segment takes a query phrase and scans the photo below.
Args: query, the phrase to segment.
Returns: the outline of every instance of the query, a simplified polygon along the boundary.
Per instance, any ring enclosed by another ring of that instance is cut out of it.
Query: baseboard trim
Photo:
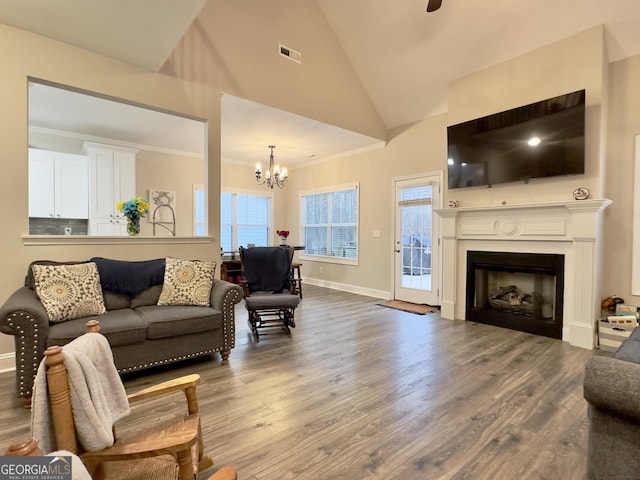
[[[390,300],[391,296],[390,292],[362,287],[323,280],[321,279],[306,277],[305,275],[304,283],[347,292],[386,300]]]
[[[591,325],[587,325],[580,323],[572,322],[570,325],[570,330],[568,334],[569,339],[565,337],[566,334],[563,328],[563,339],[568,340],[571,345],[582,348],[592,350],[596,347],[596,333],[595,326]]]
[[[11,371],[15,371],[15,353],[6,353],[4,354],[0,354],[0,373],[8,372]]]

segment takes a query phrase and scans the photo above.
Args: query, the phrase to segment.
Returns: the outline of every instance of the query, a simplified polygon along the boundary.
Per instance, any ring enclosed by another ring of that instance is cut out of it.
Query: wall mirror
[[[206,217],[204,197],[207,128],[206,121],[171,112],[163,111],[37,79],[28,78],[29,160],[29,235],[88,235],[111,236],[127,235],[126,220],[116,207],[118,203],[140,196],[150,202],[150,211],[141,221],[140,234],[144,236],[190,236],[207,234],[204,223]]]

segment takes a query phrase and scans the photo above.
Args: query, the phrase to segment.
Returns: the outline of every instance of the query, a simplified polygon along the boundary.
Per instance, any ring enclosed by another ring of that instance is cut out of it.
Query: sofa
[[[24,286],[15,291],[0,308],[0,332],[15,336],[17,394],[23,398],[26,405],[30,403],[34,378],[45,349],[53,345],[64,345],[85,332],[87,320],[99,320],[101,330],[111,345],[116,366],[121,374],[220,352],[224,364],[235,344],[235,306],[243,297],[242,288],[237,285],[215,278],[215,262],[188,261],[168,258],[133,262],[94,257],[88,261],[74,262],[35,261],[29,265]],[[201,282],[192,285],[185,280]]]
[[[587,470],[589,479],[640,479],[640,328],[636,328],[632,333],[611,356],[595,353],[586,364],[584,383],[584,397],[588,403],[589,430]]]

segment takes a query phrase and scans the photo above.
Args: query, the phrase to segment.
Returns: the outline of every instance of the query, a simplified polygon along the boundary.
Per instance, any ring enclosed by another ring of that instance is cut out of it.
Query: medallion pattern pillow
[[[32,270],[35,282],[35,290],[49,317],[50,321],[55,323],[93,315],[103,315],[106,311],[98,271],[95,262],[67,265],[32,265]]]
[[[185,305],[206,306],[210,306],[210,296],[217,262],[191,261],[167,257],[163,287],[158,301],[158,305]]]

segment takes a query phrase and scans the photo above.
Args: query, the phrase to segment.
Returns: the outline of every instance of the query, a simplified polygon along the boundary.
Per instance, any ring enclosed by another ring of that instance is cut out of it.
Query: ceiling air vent
[[[295,50],[281,44],[279,44],[279,54],[284,57],[288,59],[297,63],[301,63],[301,53]]]

